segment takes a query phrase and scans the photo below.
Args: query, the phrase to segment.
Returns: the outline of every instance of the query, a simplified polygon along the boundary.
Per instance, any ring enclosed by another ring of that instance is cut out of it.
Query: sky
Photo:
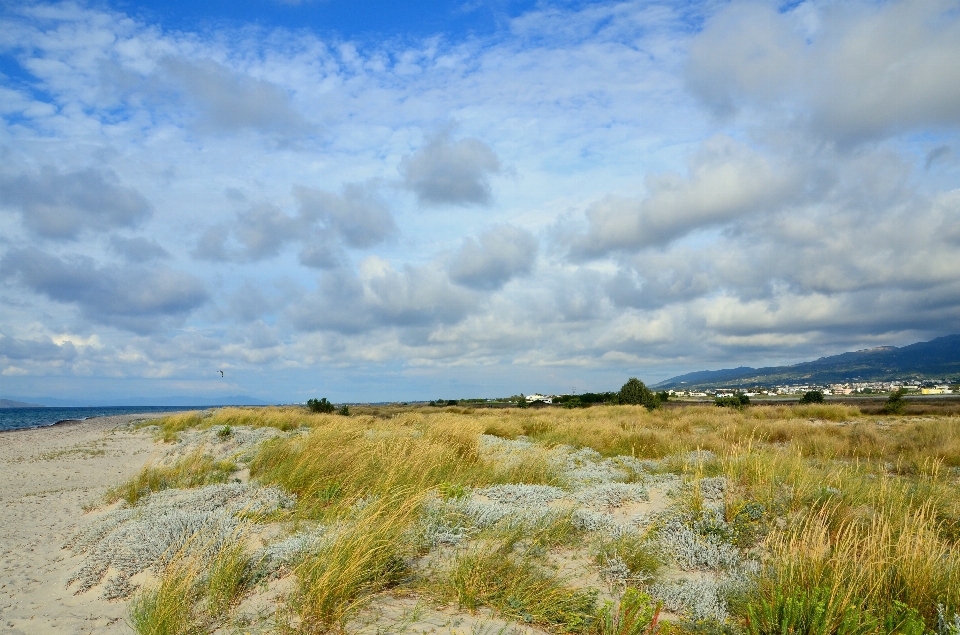
[[[960,2],[942,0],[765,2],[436,0],[418,3],[294,0],[49,3],[0,1],[0,397],[106,398],[247,395],[275,403],[324,396],[340,403],[616,390],[631,375],[651,383],[694,370],[790,363],[881,345],[902,345],[960,332]]]

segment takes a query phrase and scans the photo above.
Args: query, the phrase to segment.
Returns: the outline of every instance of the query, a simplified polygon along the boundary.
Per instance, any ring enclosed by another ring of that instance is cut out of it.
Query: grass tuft
[[[123,483],[109,490],[105,496],[106,502],[111,503],[121,499],[129,505],[134,505],[142,498],[154,492],[172,488],[190,488],[210,484],[227,482],[231,474],[238,469],[234,463],[227,461],[216,461],[198,449],[169,466],[147,465],[137,474]]]

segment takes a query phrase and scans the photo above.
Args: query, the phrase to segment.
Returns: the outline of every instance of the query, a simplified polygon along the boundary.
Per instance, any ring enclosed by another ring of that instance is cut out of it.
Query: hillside
[[[11,408],[24,408],[45,407],[38,404],[29,403],[18,401],[6,399],[0,399],[0,409]]]
[[[674,377],[656,385],[658,389],[710,387],[724,387],[802,383],[826,384],[853,381],[885,381],[910,378],[923,379],[960,378],[960,335],[951,335],[902,347],[882,347],[846,353],[788,366],[758,368],[742,367],[712,371],[698,371]]]

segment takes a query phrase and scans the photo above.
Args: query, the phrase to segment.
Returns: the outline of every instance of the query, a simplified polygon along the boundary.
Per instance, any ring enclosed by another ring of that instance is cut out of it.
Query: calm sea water
[[[0,408],[0,430],[7,430],[42,427],[52,425],[62,421],[73,420],[84,420],[92,417],[157,412],[174,412],[201,409],[197,407],[169,406],[124,406],[122,407],[56,407],[34,408]]]

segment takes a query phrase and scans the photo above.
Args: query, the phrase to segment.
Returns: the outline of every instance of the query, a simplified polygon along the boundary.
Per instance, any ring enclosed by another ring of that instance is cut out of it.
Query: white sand
[[[149,433],[114,430],[132,420],[163,417],[168,412],[104,417],[49,427],[0,433],[0,632],[12,635],[78,634],[82,633],[127,634],[132,632],[125,622],[126,603],[101,601],[95,591],[75,596],[65,583],[81,560],[62,548],[63,543],[93,517],[82,510],[84,504],[96,501],[110,487],[137,472],[150,458],[156,447]]]

